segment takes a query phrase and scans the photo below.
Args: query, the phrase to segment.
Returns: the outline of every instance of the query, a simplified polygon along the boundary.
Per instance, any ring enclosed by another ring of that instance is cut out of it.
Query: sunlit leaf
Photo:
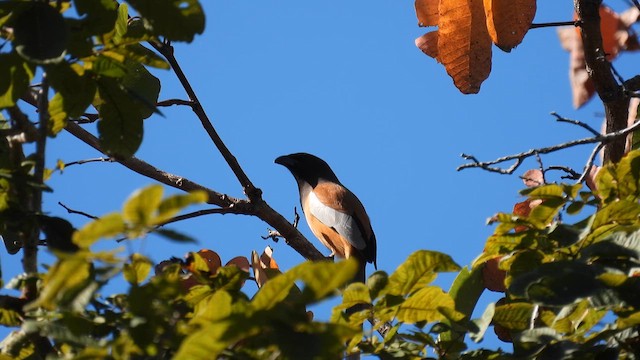
[[[136,191],[128,198],[123,206],[123,210],[122,213],[123,219],[135,225],[139,225],[143,226],[152,225],[152,220],[162,200],[164,189],[161,185],[155,184]]]
[[[389,283],[386,292],[398,295],[406,295],[416,290],[423,288],[434,280],[439,272],[458,271],[460,268],[448,255],[433,251],[421,250],[413,253],[403,262],[389,278]]]
[[[358,269],[358,262],[354,259],[348,259],[337,263],[327,262],[305,262],[288,271],[294,274],[305,282],[305,286],[303,292],[309,302],[317,301],[322,299],[332,293],[337,289],[353,279]]]
[[[202,299],[195,305],[193,317],[191,321],[196,322],[211,323],[227,317],[232,314],[233,300],[230,294],[223,290],[218,290]]]
[[[398,320],[405,323],[428,322],[438,321],[445,319],[440,309],[454,309],[455,305],[452,298],[441,289],[433,286],[429,286],[420,289],[411,295],[401,304],[397,314]]]
[[[72,238],[73,242],[82,248],[87,248],[100,238],[112,237],[123,233],[125,229],[125,224],[122,216],[118,213],[111,213],[88,223],[82,228],[74,233]]]
[[[486,14],[488,31],[493,42],[502,50],[508,52],[513,48],[520,44],[530,27],[536,12],[536,0],[484,0],[484,6]]]
[[[16,105],[17,100],[21,97],[28,88],[30,82],[33,78],[35,69],[21,58],[16,52],[9,53],[0,53],[0,109]]]
[[[496,306],[493,317],[494,322],[510,330],[519,331],[529,328],[534,309],[534,305],[527,303],[512,303]]]
[[[155,224],[159,224],[170,219],[171,218],[184,208],[190,205],[203,203],[208,200],[208,195],[203,191],[195,191],[187,194],[180,194],[172,195],[162,200],[158,206],[158,212],[152,221]]]
[[[95,80],[78,65],[70,65],[65,62],[52,66],[47,66],[46,70],[48,78],[53,88],[58,90],[49,103],[50,121],[49,130],[50,134],[55,135],[65,127],[67,118],[76,118],[81,116],[92,102],[95,96],[97,89]]]
[[[124,264],[123,270],[123,274],[125,278],[130,284],[135,285],[139,284],[145,280],[149,274],[152,267],[152,262],[146,257],[138,253],[134,253],[130,258],[130,262]]]
[[[33,302],[28,304],[25,309],[34,309],[38,307],[43,307],[49,309],[53,309],[64,296],[68,293],[78,291],[80,287],[90,279],[90,273],[91,265],[85,258],[78,256],[72,257],[60,260],[50,268],[44,280],[44,286],[38,298]]]
[[[490,303],[485,310],[485,311],[479,319],[475,319],[471,322],[478,328],[470,334],[471,339],[476,342],[480,342],[482,340],[487,329],[492,322],[495,311],[495,303]]]

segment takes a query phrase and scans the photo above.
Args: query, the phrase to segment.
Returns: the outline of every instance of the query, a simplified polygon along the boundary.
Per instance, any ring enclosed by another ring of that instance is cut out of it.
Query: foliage
[[[468,267],[461,268],[446,254],[425,250],[416,251],[393,272],[376,271],[364,283],[349,283],[358,267],[354,259],[338,262],[306,262],[282,272],[268,248],[259,256],[255,250],[250,257],[237,256],[224,264],[216,251],[205,249],[156,264],[139,252],[122,258],[120,249],[101,244],[134,240],[153,232],[174,241],[192,241],[191,237],[166,228],[189,205],[213,202],[217,195],[227,203],[217,213],[242,213],[245,203],[205,190],[164,197],[164,187],[154,184],[134,192],[120,210],[94,219],[77,230],[66,220],[42,212],[42,193],[51,190],[45,183],[49,173],[65,168],[44,169],[44,143],[72,125],[97,121],[98,141],[84,141],[119,161],[132,160],[143,139],[144,120],[158,111],[159,81],[146,67],[166,69],[177,66],[161,51],[173,41],[189,42],[204,31],[205,18],[198,0],[133,0],[15,1],[0,2],[0,103],[9,119],[0,116],[0,232],[10,255],[22,250],[26,274],[11,280],[9,286],[23,291],[20,297],[0,296],[0,325],[16,329],[0,343],[0,359],[78,358],[83,359],[337,358],[346,353],[362,352],[383,358],[414,359],[434,356],[444,359],[569,358],[592,359],[634,359],[640,343],[640,150],[632,151],[619,161],[602,167],[588,189],[579,184],[546,184],[542,171],[525,173],[525,200],[515,205],[513,213],[492,216],[495,231],[486,241],[484,252]],[[499,1],[417,0],[416,11],[421,26],[439,26],[416,41],[419,48],[443,64],[462,92],[477,92],[490,72],[492,43],[508,52],[522,41],[534,18],[537,3],[531,0]],[[639,48],[631,27],[639,12],[620,17],[601,7],[605,40],[608,56]],[[480,343],[490,326],[513,350],[494,349],[469,350],[467,338]],[[307,307],[340,296],[328,320],[317,320]],[[37,273],[36,245],[46,245],[56,260]],[[122,276],[129,288],[105,299],[99,291]],[[504,298],[481,309],[475,308],[485,289],[504,293]],[[440,272],[458,272],[448,292],[432,284]],[[38,126],[19,108],[20,100],[38,108]],[[259,189],[244,186],[250,201],[263,205]],[[570,49],[574,56],[581,51],[574,30]],[[192,94],[188,103],[198,113],[203,111]],[[571,66],[584,76],[585,64],[578,61]],[[472,318],[475,310],[483,310],[479,318]],[[257,292],[245,285],[256,283]]]

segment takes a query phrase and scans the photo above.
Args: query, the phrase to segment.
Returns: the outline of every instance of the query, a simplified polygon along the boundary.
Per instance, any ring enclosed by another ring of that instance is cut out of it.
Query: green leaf
[[[370,299],[374,299],[378,298],[379,294],[385,289],[389,282],[389,278],[387,273],[383,271],[376,271],[367,278],[366,284],[369,289],[370,295]]]
[[[80,247],[85,249],[92,245],[96,241],[101,238],[112,237],[121,234],[125,231],[125,224],[122,216],[118,213],[111,213],[88,223],[84,227],[73,234],[73,242]]]
[[[197,330],[190,333],[181,344],[177,352],[173,357],[174,360],[197,360],[216,359],[224,349],[226,349],[232,339],[226,341],[222,340],[233,326],[239,326],[247,327],[251,324],[237,324],[230,322],[214,322],[216,323],[205,324]]]
[[[197,240],[192,237],[187,235],[171,229],[161,228],[162,229],[157,229],[152,232],[163,237],[171,241],[185,243],[197,243]]]
[[[294,285],[295,277],[288,272],[270,279],[260,288],[251,301],[251,307],[256,310],[269,310],[285,299],[289,294]]]
[[[527,189],[526,189],[520,193],[527,196],[532,199],[540,199],[544,200],[549,199],[562,199],[564,196],[564,191],[562,186],[555,184],[549,184]]]
[[[39,307],[43,307],[51,310],[57,306],[59,301],[65,297],[68,293],[78,291],[90,278],[91,263],[81,256],[73,256],[60,260],[50,268],[44,279],[44,285],[38,298],[33,302],[25,306],[25,311],[33,310]]]
[[[307,302],[314,302],[324,298],[353,279],[358,269],[358,262],[354,259],[348,259],[337,263],[327,262],[313,262],[307,261],[291,269],[290,272],[305,282],[305,287],[303,290],[303,295]]]
[[[172,218],[180,211],[184,208],[190,205],[205,203],[208,199],[207,193],[203,191],[194,191],[187,194],[178,194],[172,195],[162,200],[158,207],[158,214],[153,218],[152,223],[155,224],[160,224]]]
[[[153,51],[145,47],[140,44],[133,44],[125,47],[117,48],[113,50],[120,53],[125,56],[128,60],[141,63],[145,65],[167,70],[170,69],[170,66],[166,60],[162,57],[157,54]]]
[[[94,99],[97,89],[96,81],[77,64],[71,65],[64,62],[54,66],[48,66],[46,70],[48,78],[51,84],[57,91],[49,103],[50,122],[49,127],[49,133],[55,135],[65,127],[67,118],[76,118],[82,116]]]
[[[445,319],[442,313],[442,309],[454,309],[455,305],[451,297],[438,287],[433,286],[429,286],[420,289],[411,295],[401,304],[397,313],[397,320],[405,323],[430,322],[439,321]]]
[[[118,6],[117,2],[110,0],[74,0],[74,4],[77,10],[79,15],[83,16],[83,19],[88,26],[88,35],[97,35],[106,33],[112,30],[118,13]]]
[[[621,225],[634,224],[638,224],[638,216],[640,216],[640,205],[637,201],[631,200],[622,200],[610,203],[601,208],[595,215],[594,221],[592,225],[592,229],[597,229],[605,225],[612,224]]]
[[[5,303],[9,301],[9,297],[7,296],[6,301],[2,301],[2,306],[0,309],[0,325],[7,327],[19,327],[22,323],[22,314],[15,309],[8,306],[5,307]]]
[[[112,53],[106,52],[99,55],[91,62],[89,62],[91,71],[99,75],[115,78],[123,77],[127,75],[127,68],[123,62],[125,60],[120,61],[108,55]]]
[[[0,109],[10,107],[15,105],[17,100],[23,95],[28,88],[30,82],[33,78],[35,69],[21,58],[16,52],[4,53],[0,54]]]
[[[156,106],[161,86],[160,81],[154,76],[142,65],[134,61],[127,61],[127,74],[122,79],[122,84],[131,98],[138,103],[138,108],[140,116],[145,119],[152,115],[155,111],[159,113]]]
[[[449,293],[455,304],[455,310],[465,315],[465,319],[470,319],[474,309],[479,299],[485,288],[482,275],[482,267],[476,267],[470,271],[466,265],[458,274],[451,286]],[[464,344],[464,336],[452,328],[450,330],[440,334],[441,341],[454,341],[462,345]],[[446,325],[451,325],[450,321],[445,321]]]
[[[129,283],[133,285],[137,285],[144,281],[149,274],[152,267],[152,262],[146,257],[138,253],[134,253],[130,258],[130,263],[125,263],[123,269],[123,273],[125,278]]]
[[[349,285],[343,292],[343,299],[342,303],[336,309],[347,309],[360,304],[371,304],[371,298],[369,292],[369,288],[365,284],[357,282]]]
[[[149,24],[153,30],[153,34],[165,37],[169,40],[191,42],[196,34],[200,34],[204,31],[205,23],[205,17],[200,3],[196,0],[130,0],[129,2]]]
[[[233,304],[233,298],[229,293],[223,290],[219,290],[205,297],[197,303],[195,304],[193,317],[191,321],[193,323],[212,323],[221,320],[230,316],[232,312]]]
[[[497,306],[496,305],[493,317],[493,322],[513,331],[521,331],[529,328],[534,309],[534,305],[529,303],[519,302],[517,303],[506,304]]]
[[[557,215],[566,202],[564,198],[560,197],[550,197],[545,199],[542,203],[532,209],[527,219],[535,228],[540,229],[545,229],[553,220]]]
[[[98,107],[100,118],[98,125],[99,138],[104,149],[109,155],[125,158],[132,156],[137,150],[142,142],[143,130],[143,118],[139,104],[130,95],[123,86],[113,79],[102,77],[98,83],[98,91],[101,101]]]
[[[416,290],[423,288],[430,283],[436,278],[438,272],[457,271],[461,268],[453,261],[449,255],[437,252],[424,250],[419,250],[410,255],[405,262],[403,262],[389,278],[389,284],[386,291],[388,293],[398,295],[407,295]]]
[[[126,201],[123,207],[122,215],[124,220],[135,226],[148,226],[153,225],[152,220],[162,200],[164,189],[161,185],[155,184],[135,191]]]
[[[17,52],[24,58],[34,63],[40,64],[55,63],[60,61],[64,58],[67,42],[68,35],[64,20],[62,16],[55,8],[44,2],[31,2],[31,6],[26,10],[17,14],[14,26],[14,45]]]
[[[476,330],[470,333],[470,336],[473,341],[477,343],[482,340],[487,329],[491,323],[495,312],[495,303],[490,303],[485,310],[482,316],[478,319],[474,319],[472,322],[477,328]]]
[[[596,279],[596,273],[593,267],[577,261],[558,261],[543,264],[534,270],[517,277],[513,280],[509,289],[514,296],[523,296],[538,304],[553,306],[560,306],[572,303],[578,299],[587,297],[595,293],[601,288],[600,283]]]
[[[114,44],[118,44],[122,41],[122,37],[124,36],[127,31],[128,21],[129,17],[128,12],[128,7],[126,3],[118,4],[117,14],[114,32],[112,40]]]

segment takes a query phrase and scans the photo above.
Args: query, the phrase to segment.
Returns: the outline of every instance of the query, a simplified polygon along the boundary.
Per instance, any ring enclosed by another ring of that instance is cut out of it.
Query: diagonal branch
[[[157,51],[165,57],[171,66],[189,98],[191,107],[211,139],[231,169],[243,188],[244,193],[246,194],[250,202],[259,201],[262,194],[261,190],[255,187],[239,164],[237,160],[226,146],[213,126],[202,106],[196,94],[174,55],[174,47],[168,42],[161,43],[153,42],[149,42]]]
[[[260,198],[252,202],[231,197],[217,192],[183,177],[163,171],[135,157],[127,159],[116,159],[116,161],[135,172],[169,186],[185,191],[201,190],[207,192],[209,199],[208,203],[222,207],[221,212],[255,216],[272,226],[286,239],[286,243],[307,260],[321,260],[326,259],[298,230],[281,215]],[[68,122],[66,130],[79,139],[103,154],[107,155],[100,146],[99,140],[74,122]]]

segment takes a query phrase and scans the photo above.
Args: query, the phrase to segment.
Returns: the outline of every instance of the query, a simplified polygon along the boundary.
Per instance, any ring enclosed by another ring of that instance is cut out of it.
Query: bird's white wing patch
[[[351,215],[340,212],[322,203],[312,190],[309,192],[308,199],[308,205],[310,213],[325,225],[334,229],[351,244],[354,248],[361,250],[366,247],[366,243],[356,221]]]

